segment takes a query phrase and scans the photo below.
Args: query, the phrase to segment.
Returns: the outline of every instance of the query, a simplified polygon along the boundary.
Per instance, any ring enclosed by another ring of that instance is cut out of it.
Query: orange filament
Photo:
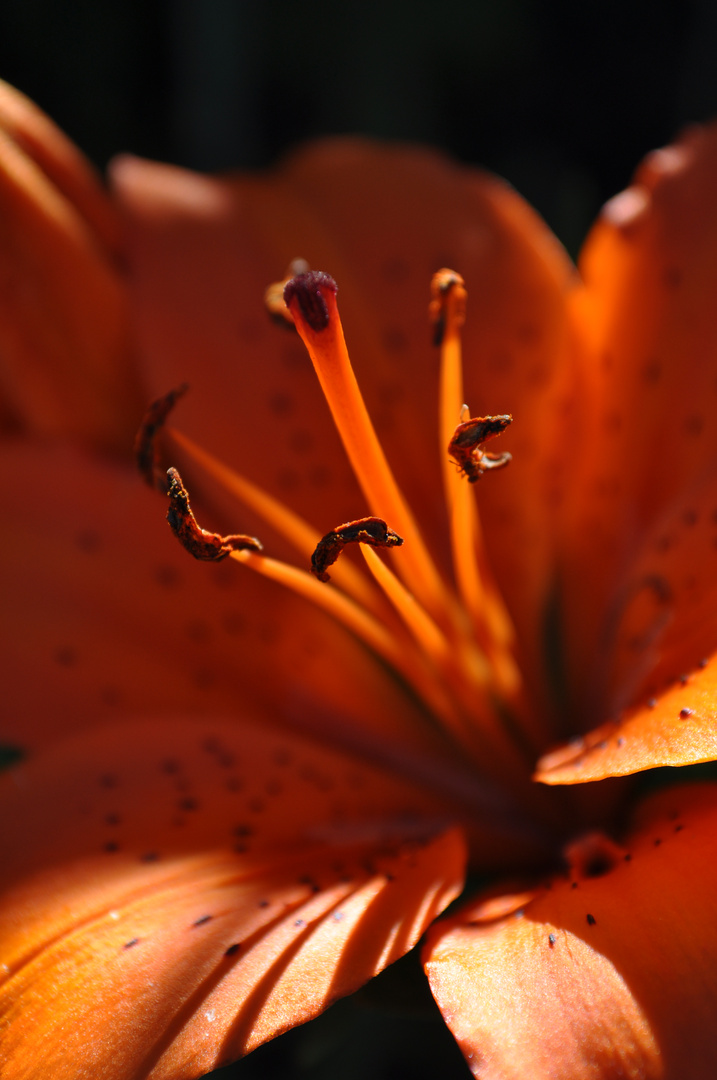
[[[351,365],[336,302],[336,285],[329,276],[311,273],[296,278],[286,286],[285,298],[297,328],[310,356],[354,472],[373,514],[386,520],[407,541],[399,564],[401,576],[434,616],[444,621],[446,616],[446,590],[422,538],[414,517],[396,482],[372,424]],[[326,317],[319,317],[311,307],[316,292]]]
[[[176,444],[226,491],[259,516],[272,528],[289,542],[303,559],[308,562],[321,538],[320,532],[278,500],[206,451],[177,429],[169,427],[168,431]],[[347,561],[343,561],[331,572],[335,583],[365,608],[381,618],[385,618],[388,609],[381,594],[375,589],[357,567]]]
[[[492,583],[484,560],[480,521],[473,491],[448,456],[447,450],[459,421],[467,423],[469,415],[463,392],[461,330],[465,320],[466,292],[462,277],[450,269],[442,269],[434,275],[431,285],[430,317],[437,329],[437,343],[441,348],[439,423],[439,435],[445,494],[449,517],[453,562],[459,595],[472,621],[479,643],[490,659],[503,691],[509,698],[514,696],[519,682],[519,674],[509,649],[514,640],[513,627],[499,594]]]
[[[390,632],[386,627],[346,595],[332,587],[328,587],[311,574],[281,561],[261,555],[249,550],[232,551],[231,557],[263,576],[290,589],[326,612],[353,633],[404,678],[425,703],[432,714],[449,730],[455,730],[458,723],[452,703],[442,687],[427,675],[423,658],[402,635]]]
[[[457,594],[445,584],[423,540],[414,517],[390,469],[369,416],[350,363],[337,308],[335,283],[324,273],[304,273],[288,282],[285,293],[288,310],[307,348],[355,474],[373,514],[339,527],[323,537],[303,518],[172,428],[170,435],[178,448],[217,482],[289,542],[308,564],[314,556],[314,574],[248,549],[231,551],[230,558],[299,594],[332,616],[394,669],[425,704],[433,717],[487,774],[508,776],[527,772],[523,732],[527,726],[520,708],[520,675],[512,653],[513,627],[488,571],[473,487],[448,458],[447,449],[459,421],[470,423],[463,405],[461,338],[466,296],[462,279],[451,271],[441,271],[433,281],[432,315],[440,333],[440,448]],[[369,575],[345,559],[334,563],[334,554],[354,541],[359,541]],[[398,546],[406,540],[396,558],[396,574],[372,547]],[[277,315],[279,304],[275,289],[269,300]]]

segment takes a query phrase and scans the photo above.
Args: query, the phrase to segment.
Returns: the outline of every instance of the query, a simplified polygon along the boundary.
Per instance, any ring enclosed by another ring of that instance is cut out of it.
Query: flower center
[[[278,500],[212,456],[176,429],[171,429],[172,440],[197,465],[288,540],[307,565],[305,570],[264,554],[257,539],[240,535],[225,537],[200,529],[191,513],[188,496],[176,469],[169,470],[167,483],[159,471],[155,437],[184,387],[153,404],[138,438],[137,455],[143,473],[170,496],[168,519],[177,536],[197,559],[228,558],[290,588],[335,617],[396,671],[435,719],[487,777],[514,782],[527,777],[538,746],[522,696],[511,621],[489,571],[475,496],[475,482],[485,473],[509,464],[510,454],[485,452],[484,442],[499,435],[512,421],[511,415],[471,418],[463,401],[461,331],[465,316],[466,291],[460,275],[444,269],[433,278],[429,311],[440,353],[439,425],[445,502],[451,543],[453,581],[445,580],[421,533],[420,526],[397,483],[374,428],[351,365],[337,305],[337,285],[328,274],[303,270],[284,283],[283,301],[279,285],[266,292],[271,313],[293,323],[306,346],[370,515],[336,526],[324,536]],[[346,544],[359,544],[365,568],[339,557]]]

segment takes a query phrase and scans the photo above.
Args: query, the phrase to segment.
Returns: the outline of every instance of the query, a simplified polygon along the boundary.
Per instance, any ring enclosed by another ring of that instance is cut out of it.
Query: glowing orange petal
[[[0,592],[3,596],[0,642],[3,658],[3,739],[27,747],[41,746],[62,732],[128,715],[235,715],[238,707],[260,710],[283,723],[322,733],[332,742],[357,741],[378,753],[415,754],[446,759],[447,750],[393,675],[335,621],[283,588],[260,579],[228,561],[212,566],[195,562],[177,545],[164,519],[165,507],[159,495],[148,490],[134,473],[87,460],[76,454],[12,443],[0,451]]]
[[[79,1075],[188,1079],[230,1061],[284,1030],[308,1019],[404,954],[461,888],[466,849],[458,831],[445,832],[423,796],[394,778],[295,737],[248,724],[172,720],[84,732],[5,777],[0,789],[0,813],[14,828],[5,831],[0,858],[0,1026],[3,1031],[3,1075],[10,1080],[72,1080]]]
[[[142,395],[133,366],[124,287],[115,264],[116,251],[106,246],[115,242],[119,227],[115,211],[83,158],[34,106],[6,85],[0,83],[0,216],[3,226],[0,266],[3,287],[0,297],[0,387],[5,411],[16,424],[47,435],[70,435],[106,449],[126,448],[141,412]]]
[[[261,308],[263,287],[278,278],[290,260],[300,254],[314,267],[328,271],[339,281],[343,323],[359,385],[395,475],[446,569],[450,544],[444,515],[431,510],[441,499],[441,464],[435,443],[440,360],[431,344],[425,309],[427,283],[438,268],[448,264],[464,276],[470,297],[464,344],[466,399],[475,415],[514,412],[516,429],[503,438],[515,459],[500,481],[480,493],[486,534],[525,649],[535,649],[554,511],[546,502],[546,489],[553,486],[551,438],[557,435],[556,411],[567,379],[565,294],[572,277],[568,260],[543,225],[509,188],[491,177],[455,166],[430,151],[339,139],[310,147],[291,157],[280,171],[259,177],[212,180],[174,168],[123,158],[112,175],[130,226],[129,251],[141,337],[157,394],[186,379],[196,388],[183,406],[182,427],[203,445],[287,501],[322,530],[364,514],[368,509],[350,473],[310,364],[297,337],[270,324]]]
[[[586,736],[544,756],[538,764],[536,779],[549,784],[578,783],[629,774],[660,766],[679,766],[717,760],[717,657],[712,657],[695,671],[685,675],[673,685],[650,698],[640,707],[614,722],[603,725]]]
[[[537,1080],[587,1080],[620,1076],[630,1080],[704,1080],[717,1072],[717,1050],[712,1030],[717,1000],[717,941],[714,925],[714,897],[717,886],[717,790],[714,785],[672,788],[648,805],[641,824],[629,837],[624,853],[615,851],[599,866],[588,862],[581,872],[553,880],[549,888],[515,898],[476,903],[432,930],[424,954],[433,992],[475,1075],[484,1080],[531,1077]]]
[[[608,203],[587,242],[580,264],[586,287],[576,292],[574,313],[584,360],[581,416],[565,533],[563,592],[573,691],[600,705],[633,702],[657,664],[660,678],[671,678],[717,646],[717,602],[715,533],[717,425],[713,403],[717,389],[717,309],[713,301],[717,277],[717,125],[689,131],[676,145],[650,154],[638,171],[631,187]]]

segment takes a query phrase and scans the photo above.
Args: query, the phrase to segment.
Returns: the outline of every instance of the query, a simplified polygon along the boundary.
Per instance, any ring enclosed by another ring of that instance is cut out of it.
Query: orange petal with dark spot
[[[624,852],[593,878],[575,872],[554,881],[501,911],[496,898],[488,909],[481,900],[431,929],[424,956],[433,993],[475,1076],[485,1080],[594,1080],[619,1076],[631,1080],[705,1080],[717,1073],[717,1048],[712,1032],[717,1001],[717,937],[715,933],[714,898],[717,887],[717,788],[713,785],[673,787],[644,806],[640,822],[626,840]]]
[[[79,1074],[188,1080],[236,1058],[288,1028],[308,1020],[412,948],[428,924],[461,890],[466,851],[459,830],[448,831],[416,789],[353,759],[257,724],[171,720],[104,728],[80,734],[3,777],[0,787],[0,815],[14,824],[0,843],[0,1024],[3,1030],[3,1076],[10,1080],[74,1080]]]
[[[713,301],[717,282],[717,124],[688,131],[675,145],[649,155],[636,173],[632,186],[609,202],[587,240],[580,262],[585,287],[575,292],[573,313],[582,363],[580,436],[568,448],[574,459],[563,537],[561,597],[565,615],[565,645],[573,702],[596,704],[595,722],[607,712],[636,702],[652,678],[670,679],[717,646],[717,476],[713,467],[717,450],[717,308]]]
[[[510,188],[489,175],[459,167],[431,151],[345,139],[315,144],[291,156],[279,170],[260,176],[214,179],[134,159],[119,159],[112,172],[116,193],[127,215],[136,318],[155,393],[188,379],[194,391],[182,406],[182,426],[191,436],[314,521],[321,532],[366,512],[300,339],[271,325],[262,308],[262,292],[297,254],[337,279],[344,328],[356,375],[383,447],[441,565],[447,570],[449,547],[446,521],[432,509],[443,496],[437,410],[439,363],[425,312],[429,281],[441,266],[452,266],[464,276],[469,296],[464,341],[466,399],[474,415],[513,413],[517,421],[500,446],[513,453],[512,467],[480,495],[487,542],[519,632],[531,682],[540,682],[538,641],[555,514],[551,499],[559,483],[556,453],[569,373],[565,296],[573,281],[571,264],[543,224]]]
[[[545,755],[538,763],[535,779],[549,784],[579,783],[629,774],[661,766],[681,766],[717,760],[717,657],[713,656],[694,671],[686,674],[616,721],[602,725],[587,735]]]
[[[8,423],[42,434],[69,436],[104,450],[129,447],[142,410],[143,395],[134,365],[124,283],[116,262],[120,227],[118,214],[84,158],[36,107],[7,85],[0,83],[0,217],[4,229],[0,254],[0,355],[0,393]]]
[[[165,501],[142,484],[135,471],[93,461],[73,452],[12,443],[0,449],[0,593],[3,598],[0,644],[4,661],[2,740],[33,749],[79,727],[137,715],[236,715],[238,709],[272,717],[275,723],[306,729],[332,744],[360,746],[370,755],[395,755],[396,762],[417,759],[448,765],[455,757],[396,678],[353,635],[297,595],[259,577],[230,560],[214,565],[198,563],[178,546],[165,520]],[[197,499],[197,510],[208,525],[221,524],[207,515]]]

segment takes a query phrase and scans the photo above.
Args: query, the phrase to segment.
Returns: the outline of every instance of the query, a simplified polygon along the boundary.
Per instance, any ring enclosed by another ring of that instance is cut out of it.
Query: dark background
[[[0,73],[36,99],[100,166],[121,149],[202,169],[268,165],[295,142],[321,133],[356,132],[430,142],[471,163],[481,163],[507,177],[539,209],[573,253],[601,202],[625,185],[642,153],[671,139],[684,123],[717,114],[717,3],[710,0],[453,0],[449,4],[424,0],[313,0],[310,4],[286,0],[4,0],[0,8]]]
[[[0,74],[34,98],[102,168],[113,153],[124,150],[201,169],[266,166],[299,140],[320,134],[354,132],[434,143],[465,162],[483,164],[505,176],[537,207],[573,254],[601,203],[625,185],[642,154],[672,138],[686,123],[717,115],[717,2],[711,0],[456,0],[444,4],[422,0],[314,0],[311,4],[278,0],[5,0],[0,7]],[[429,997],[415,957],[408,958],[315,1022],[288,1034],[218,1076],[246,1080],[315,1080],[467,1078],[469,1074]]]

